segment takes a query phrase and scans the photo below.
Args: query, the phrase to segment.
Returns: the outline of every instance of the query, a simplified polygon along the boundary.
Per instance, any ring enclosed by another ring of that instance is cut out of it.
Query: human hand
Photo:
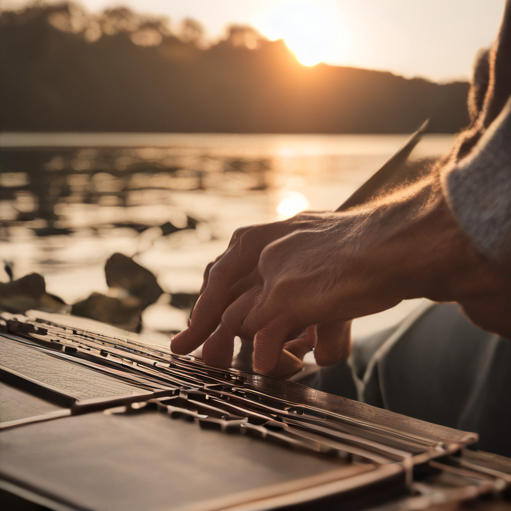
[[[203,349],[203,356],[206,363],[221,367],[229,367],[232,360],[234,337],[238,335],[248,338],[256,337],[254,358],[256,371],[285,376],[300,369],[303,357],[311,348],[315,348],[315,357],[320,365],[330,365],[350,353],[349,322],[339,320],[320,313],[323,302],[327,300],[314,281],[314,276],[306,268],[309,264],[299,256],[303,237],[314,239],[329,225],[333,229],[340,216],[334,213],[314,214],[299,215],[289,220],[239,229],[234,235],[226,252],[206,269],[201,296],[194,309],[189,328],[174,338],[171,349],[177,353],[187,353],[198,347],[207,339]],[[243,323],[250,311],[259,305],[263,300],[278,313],[279,319],[266,329],[248,327]],[[299,296],[310,298],[290,306],[297,308],[297,313],[287,307],[288,299],[282,296],[283,303],[279,305],[282,294],[295,291],[282,289],[286,281],[292,281],[300,287]],[[328,269],[326,263],[320,272],[324,275],[334,270],[333,258]],[[273,331],[274,323],[281,332],[276,340],[269,331]],[[294,279],[303,271],[310,277],[299,282]],[[314,311],[310,309],[306,318],[301,310],[310,308],[307,303],[314,304]],[[327,322],[309,320],[313,316],[318,318],[325,317]],[[271,361],[262,367],[257,364],[258,360]],[[297,321],[297,316],[303,316],[302,320]],[[264,354],[269,349],[271,354]]]
[[[351,319],[382,311],[397,304],[403,299],[424,296],[441,301],[454,301],[463,294],[464,278],[479,262],[479,257],[448,210],[436,175],[427,180],[370,205],[343,213],[304,213],[285,221],[243,228],[235,233],[226,252],[207,268],[201,296],[194,310],[189,328],[174,338],[171,349],[177,353],[188,353],[204,343],[203,356],[206,363],[221,367],[230,367],[235,335],[254,339],[254,369],[267,374],[275,370],[285,353],[294,352],[302,357],[304,350],[314,347],[316,359],[320,365],[332,364],[349,354],[349,323]]]

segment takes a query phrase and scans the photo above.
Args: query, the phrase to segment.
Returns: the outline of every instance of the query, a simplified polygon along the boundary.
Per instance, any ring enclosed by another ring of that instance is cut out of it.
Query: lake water
[[[205,265],[224,250],[233,231],[239,226],[276,220],[302,204],[313,210],[334,210],[406,141],[407,135],[247,135],[201,134],[29,134],[2,133],[0,137],[1,159],[0,182],[0,258],[13,263],[16,278],[31,272],[44,274],[48,290],[71,304],[95,291],[107,292],[103,268],[106,259],[115,251],[126,254],[158,275],[161,286],[168,292],[195,292],[199,289]],[[186,325],[186,313],[170,306],[166,296],[143,313],[144,327],[147,332],[178,330]],[[416,306],[414,302],[402,304],[393,311],[355,322],[355,332],[360,335],[394,322]],[[453,142],[453,135],[426,135],[411,158],[438,156],[447,153]],[[7,280],[1,270],[0,280]]]

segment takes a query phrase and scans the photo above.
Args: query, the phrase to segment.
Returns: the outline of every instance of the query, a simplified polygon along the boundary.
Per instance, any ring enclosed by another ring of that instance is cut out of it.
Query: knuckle
[[[258,294],[253,290],[246,293],[229,305],[222,315],[222,322],[228,329],[236,334],[239,332],[246,318],[250,313],[258,305]]]
[[[231,238],[231,242],[235,242],[251,229],[251,226],[244,226],[237,228],[234,232]]]
[[[226,280],[226,275],[223,266],[216,262],[212,267],[209,275],[208,286],[208,295],[214,299],[213,294],[221,293],[230,295],[230,289],[228,284]]]
[[[213,263],[215,264],[212,264],[209,273],[210,275],[210,279],[213,281],[217,279],[222,276],[222,271],[220,265],[217,263]]]
[[[282,241],[278,240],[271,243],[264,248],[261,253],[260,260],[263,265],[268,263],[275,259],[280,252],[281,248],[281,242]]]
[[[221,321],[222,325],[231,333],[236,334],[240,323],[237,319],[237,316],[235,310],[229,308],[222,314]]]
[[[257,230],[252,226],[248,227],[243,227],[236,230],[233,236],[234,242],[230,245],[230,252],[236,254],[239,258],[244,259],[252,253],[254,245],[254,239],[257,234]]]
[[[216,262],[209,262],[206,267],[204,272],[204,276],[206,276],[210,274],[211,270],[215,263]]]
[[[259,260],[258,267],[261,275],[266,275],[277,270],[286,263],[288,250],[286,239],[279,239],[266,246],[261,253]]]
[[[250,236],[247,234],[249,233],[245,233],[240,235],[236,244],[238,255],[243,258],[246,253],[250,252],[251,241]]]
[[[235,230],[232,235],[231,240],[237,240],[240,235],[246,230],[246,227],[240,227],[236,229]]]
[[[272,291],[275,297],[278,298],[288,297],[293,290],[293,283],[290,279],[284,278],[279,278],[273,285]]]
[[[265,231],[264,226],[257,225],[252,227],[239,235],[238,239],[235,246],[238,256],[242,260],[252,259],[257,254],[260,252],[261,247],[264,243],[264,233]]]
[[[308,240],[310,239],[311,235],[311,230],[309,225],[308,227],[310,228],[304,229],[306,228],[301,229],[289,234],[287,238],[290,243],[297,244],[301,246],[305,245]]]

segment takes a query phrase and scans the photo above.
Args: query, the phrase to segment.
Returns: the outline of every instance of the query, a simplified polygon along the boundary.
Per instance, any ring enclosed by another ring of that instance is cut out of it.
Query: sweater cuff
[[[500,115],[491,125],[468,156],[458,162],[449,164],[442,169],[441,179],[444,192],[452,212],[480,252],[492,259],[500,259],[511,255],[511,97]]]

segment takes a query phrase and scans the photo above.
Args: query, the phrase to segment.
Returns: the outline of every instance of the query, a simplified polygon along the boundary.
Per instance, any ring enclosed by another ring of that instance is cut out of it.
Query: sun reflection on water
[[[286,219],[291,217],[297,214],[302,211],[306,210],[309,206],[309,202],[306,196],[299,192],[293,191],[289,192],[285,192],[282,196],[282,198],[278,205],[276,209],[280,219]]]

